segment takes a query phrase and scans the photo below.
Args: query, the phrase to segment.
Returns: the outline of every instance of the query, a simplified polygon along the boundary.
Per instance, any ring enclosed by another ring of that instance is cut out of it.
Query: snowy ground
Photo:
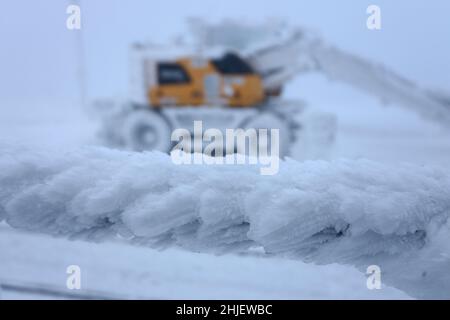
[[[297,261],[274,258],[265,258],[257,254],[242,256],[228,255],[220,256],[182,251],[173,249],[162,251],[116,243],[107,243],[97,244],[81,241],[71,241],[26,233],[19,233],[3,226],[0,235],[0,249],[2,261],[0,265],[0,281],[4,286],[2,298],[66,298],[89,297],[93,298],[176,299],[376,299],[384,298],[393,299],[404,299],[409,297],[398,290],[385,286],[380,290],[368,290],[366,286],[366,277],[353,268],[339,265],[318,266]],[[82,273],[82,290],[68,290],[65,285],[67,276],[66,267],[73,264],[80,265]],[[40,288],[36,295],[29,291],[36,288]]]

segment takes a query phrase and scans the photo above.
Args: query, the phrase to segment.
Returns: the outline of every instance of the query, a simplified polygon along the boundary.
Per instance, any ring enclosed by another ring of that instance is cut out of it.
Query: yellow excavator
[[[261,104],[266,98],[261,78],[246,61],[242,59],[236,54],[231,52],[218,59],[203,60],[186,58],[181,58],[172,62],[156,62],[156,79],[148,86],[148,99],[151,106],[158,107],[166,105],[191,106],[201,106],[209,104],[219,104],[234,107],[247,107]]]
[[[135,150],[157,150],[168,152],[172,149],[171,134],[174,129],[181,128],[192,130],[194,121],[202,120],[204,129],[215,128],[224,131],[228,128],[279,129],[281,157],[291,154],[293,144],[297,151],[294,157],[302,159],[326,158],[332,148],[336,129],[336,117],[332,114],[318,112],[306,107],[304,101],[287,101],[281,97],[283,86],[297,75],[312,71],[324,72],[329,78],[339,80],[378,98],[383,102],[393,102],[417,113],[425,118],[450,128],[450,98],[446,95],[423,89],[398,76],[384,67],[325,44],[322,40],[301,28],[290,28],[281,23],[270,23],[255,25],[229,20],[214,24],[196,19],[190,21],[191,37],[187,44],[183,41],[169,45],[137,44],[131,47],[130,84],[130,95],[125,102],[109,101],[95,104],[105,111],[101,135],[108,145]]]

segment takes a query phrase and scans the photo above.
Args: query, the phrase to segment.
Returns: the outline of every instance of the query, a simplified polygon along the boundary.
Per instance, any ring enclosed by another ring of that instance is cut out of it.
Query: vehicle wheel
[[[272,153],[270,142],[270,129],[279,129],[279,157],[281,158],[288,155],[290,146],[290,127],[286,120],[279,115],[273,112],[264,111],[254,116],[248,118],[242,123],[240,127],[244,129],[248,129],[252,128],[257,130],[260,129],[267,129],[268,135],[267,141],[270,154]],[[258,140],[258,148],[264,147]]]
[[[123,126],[123,133],[124,141],[127,147],[135,151],[156,150],[163,152],[169,152],[172,144],[171,141],[171,135],[172,129],[169,121],[160,114],[151,110],[141,110],[137,111],[134,111],[130,113]]]

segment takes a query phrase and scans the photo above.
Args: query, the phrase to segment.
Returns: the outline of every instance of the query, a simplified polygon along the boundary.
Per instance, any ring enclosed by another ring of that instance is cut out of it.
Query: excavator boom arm
[[[194,20],[192,29],[198,47],[221,46],[240,52],[261,75],[266,92],[276,92],[287,82],[302,73],[314,71],[323,73],[333,80],[340,81],[379,99],[384,103],[391,103],[405,108],[417,114],[425,119],[439,123],[445,127],[450,129],[450,94],[432,91],[424,89],[396,74],[384,66],[345,52],[333,46],[326,45],[318,36],[309,31],[302,29],[289,29],[280,21],[269,21],[265,24],[257,25],[245,24],[235,21],[226,20],[221,23],[212,25],[200,20]]]

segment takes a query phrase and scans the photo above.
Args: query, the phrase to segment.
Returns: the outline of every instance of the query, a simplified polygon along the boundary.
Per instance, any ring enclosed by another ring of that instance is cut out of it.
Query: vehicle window
[[[190,82],[190,79],[187,73],[181,65],[174,63],[158,63],[158,80],[159,84],[184,84]]]
[[[232,53],[226,53],[222,58],[218,59],[213,59],[212,62],[215,67],[220,73],[225,74],[253,74],[254,72],[251,66],[237,55]]]

